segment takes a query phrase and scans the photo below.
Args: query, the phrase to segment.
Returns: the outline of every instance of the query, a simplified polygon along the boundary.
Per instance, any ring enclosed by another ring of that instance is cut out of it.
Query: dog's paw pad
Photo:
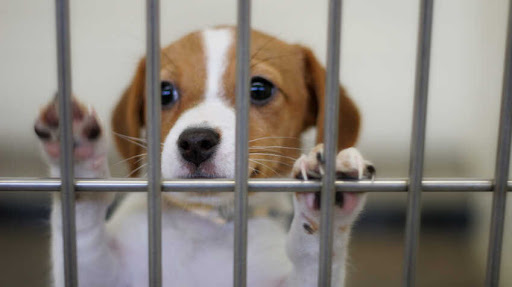
[[[320,210],[321,206],[321,193],[319,192],[309,192],[307,193],[299,193],[298,192],[297,197],[299,201],[303,201],[306,207],[310,210],[316,211]],[[339,207],[340,208],[344,208],[346,194],[342,192],[336,192],[334,202],[335,206]]]
[[[99,151],[106,148],[99,144],[103,139],[102,135],[103,131],[96,114],[92,109],[87,108],[75,99],[72,99],[72,123],[74,156],[75,160],[84,160],[95,157]],[[44,153],[51,159],[58,159],[60,155],[60,121],[58,111],[58,103],[56,98],[43,108],[35,123],[34,128],[35,133],[42,143]]]

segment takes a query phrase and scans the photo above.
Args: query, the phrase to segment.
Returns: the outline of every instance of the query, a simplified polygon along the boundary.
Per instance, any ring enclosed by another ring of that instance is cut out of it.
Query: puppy
[[[232,26],[193,32],[161,50],[162,143],[161,170],[164,179],[183,178],[234,178],[235,130],[235,30]],[[252,178],[291,176],[300,179],[319,179],[322,174],[322,144],[317,145],[308,155],[300,155],[300,134],[311,126],[317,126],[317,143],[323,138],[324,91],[325,70],[309,49],[299,45],[291,45],[255,30],[251,36],[251,100],[249,130],[249,173]],[[163,286],[232,286],[233,268],[233,230],[232,213],[233,193],[198,192],[194,193],[164,193],[162,206]],[[101,286],[148,286],[146,194],[129,194],[108,221],[104,218],[113,198],[113,193],[79,193],[76,202],[76,222],[79,284],[84,287]],[[257,201],[258,195],[250,194],[251,215],[248,224],[248,287],[316,287],[318,267],[320,202],[319,193],[297,193],[293,196],[294,216],[288,231],[269,213],[264,201]],[[111,119],[117,147],[134,176],[143,166],[145,140],[140,137],[145,127],[145,62],[142,58],[131,82],[116,106]],[[95,113],[73,99],[73,126],[75,174],[77,178],[109,178],[106,135]],[[340,93],[340,110],[339,153],[336,159],[337,174],[342,178],[355,180],[371,177],[374,170],[353,146],[358,136],[360,120],[357,108],[341,88]],[[334,227],[333,286],[344,286],[346,249],[351,226],[364,204],[365,195],[360,193],[338,193],[336,197]],[[40,140],[52,177],[59,177],[59,149],[57,103],[53,101],[43,109],[35,124],[35,131]],[[63,270],[60,201],[55,196],[51,218],[53,278],[55,286],[63,286]]]

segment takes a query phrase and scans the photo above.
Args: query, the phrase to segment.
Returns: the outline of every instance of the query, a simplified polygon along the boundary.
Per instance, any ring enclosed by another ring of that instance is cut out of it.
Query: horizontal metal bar
[[[491,192],[494,188],[493,181],[488,179],[427,179],[422,181],[422,190],[426,192]],[[148,184],[146,180],[122,179],[77,179],[75,187],[77,192],[146,192]],[[169,192],[232,192],[234,188],[234,180],[222,179],[179,179],[181,180],[163,181],[162,186],[162,191]],[[249,191],[254,192],[316,192],[321,190],[321,182],[315,181],[303,181],[291,179],[253,179],[248,182]],[[367,180],[361,181],[336,181],[336,191],[395,192],[408,192],[408,179],[383,179],[372,181]],[[0,192],[26,191],[35,192],[56,192],[60,190],[61,183],[59,179],[19,178],[0,178]],[[512,191],[512,181],[508,181],[507,191]]]

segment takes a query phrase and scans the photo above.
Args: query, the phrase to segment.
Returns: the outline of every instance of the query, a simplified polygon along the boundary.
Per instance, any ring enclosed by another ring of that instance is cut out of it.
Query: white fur
[[[227,53],[233,42],[232,30],[228,29],[208,29],[202,32],[204,47],[206,53],[207,73],[207,81],[205,99],[217,99],[222,96],[223,91],[222,82],[223,76],[227,63]]]

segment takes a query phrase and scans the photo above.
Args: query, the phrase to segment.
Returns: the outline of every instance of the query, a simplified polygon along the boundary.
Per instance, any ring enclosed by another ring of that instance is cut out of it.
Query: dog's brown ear
[[[304,74],[309,96],[309,114],[306,122],[306,126],[311,126],[316,125],[317,131],[317,143],[323,142],[324,130],[324,110],[325,88],[326,70],[319,62],[312,51],[309,48],[301,47],[303,51],[305,69]],[[338,150],[354,146],[357,140],[360,126],[360,117],[357,107],[347,95],[346,91],[340,85],[340,100],[339,121]]]
[[[141,134],[141,130],[144,125],[144,100],[145,78],[145,61],[143,58],[139,63],[134,77],[129,86],[125,91],[114,109],[111,123],[117,148],[123,158],[127,159],[130,172],[133,172],[138,166],[139,158],[135,155],[139,155],[143,152],[141,146],[126,138],[127,137],[139,138]],[[136,176],[135,172],[132,176]]]

